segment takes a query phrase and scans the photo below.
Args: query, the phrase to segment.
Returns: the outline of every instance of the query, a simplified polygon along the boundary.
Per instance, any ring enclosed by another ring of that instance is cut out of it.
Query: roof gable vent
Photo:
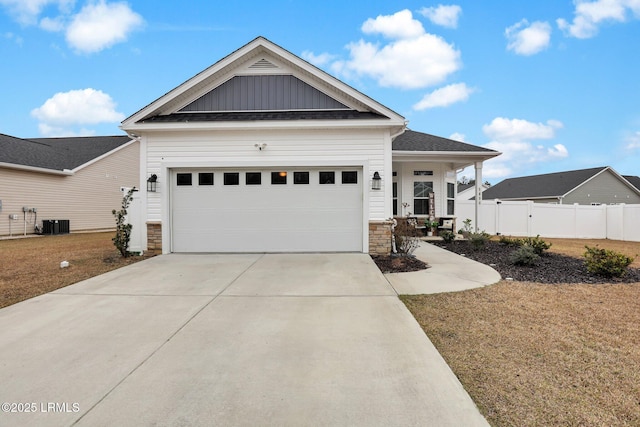
[[[249,69],[263,69],[261,70],[268,69],[278,69],[278,67],[274,64],[263,58],[258,61],[249,67]]]

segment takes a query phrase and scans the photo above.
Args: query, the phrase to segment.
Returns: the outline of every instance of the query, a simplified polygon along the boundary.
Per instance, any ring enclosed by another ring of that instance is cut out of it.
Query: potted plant
[[[427,218],[426,220],[425,218],[425,229],[427,232],[427,236],[433,236],[433,234],[437,229],[438,225],[439,227],[439,222],[435,220],[431,220]]]

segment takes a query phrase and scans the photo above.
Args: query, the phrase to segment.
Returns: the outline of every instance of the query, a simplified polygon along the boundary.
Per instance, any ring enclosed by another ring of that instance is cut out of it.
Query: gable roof
[[[240,128],[274,126],[274,122],[281,122],[284,127],[294,121],[310,121],[311,125],[321,120],[358,126],[376,126],[397,127],[399,132],[405,127],[405,118],[325,72],[263,37],[258,37],[167,93],[123,121],[121,128],[129,132],[157,129],[167,129],[178,126],[182,129],[200,129],[212,127],[232,127],[234,122],[241,122]]]
[[[449,139],[407,129],[406,131],[394,139],[392,145],[392,150],[399,151],[416,151],[425,152],[429,151],[436,152],[457,152],[476,153],[480,152],[489,154],[494,153],[498,155],[497,151]]]
[[[483,192],[483,199],[502,199],[506,200],[510,199],[535,198],[554,198],[564,196],[590,179],[603,172],[609,170],[616,175],[619,175],[608,166],[601,167],[561,172],[506,179]]]
[[[127,135],[116,136],[104,136],[24,139],[13,137],[8,135],[0,134],[0,164],[7,166],[22,166],[57,171],[70,171],[78,168],[132,141]]]

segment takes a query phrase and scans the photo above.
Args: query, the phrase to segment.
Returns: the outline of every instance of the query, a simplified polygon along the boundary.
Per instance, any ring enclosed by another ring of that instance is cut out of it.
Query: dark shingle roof
[[[515,178],[509,178],[491,187],[483,192],[483,199],[538,198],[563,196],[581,184],[606,168],[606,167],[593,168],[545,174]]]
[[[485,148],[457,141],[407,129],[404,133],[396,137],[393,141],[392,146],[392,150],[399,151],[413,151],[464,152],[477,152],[498,153],[494,150]]]
[[[208,112],[186,113],[177,113],[166,115],[159,115],[137,122],[140,123],[203,122],[234,121],[254,121],[277,120],[339,120],[362,119],[388,119],[387,117],[371,112],[361,112],[353,110],[330,110],[328,111],[271,111],[265,112],[261,111],[249,112]]]
[[[55,170],[74,169],[100,156],[109,152],[132,140],[127,135],[117,136],[107,136],[23,139],[0,134],[0,163],[7,163]]]
[[[627,181],[639,190],[640,190],[640,177],[638,176],[623,176]]]

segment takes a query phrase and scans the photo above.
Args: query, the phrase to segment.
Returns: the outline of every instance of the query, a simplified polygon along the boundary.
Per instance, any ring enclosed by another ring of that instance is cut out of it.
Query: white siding
[[[220,167],[227,165],[231,167],[252,166],[277,166],[364,165],[364,175],[363,179],[369,202],[368,219],[384,219],[390,201],[384,197],[385,191],[371,191],[371,177],[374,171],[379,171],[383,180],[387,179],[384,172],[385,150],[390,140],[389,131],[373,130],[335,130],[319,129],[313,130],[212,131],[151,133],[145,136],[147,159],[145,177],[154,173],[158,175],[158,192],[147,194],[147,221],[161,221],[163,197],[168,179],[164,174],[166,167],[172,167],[178,164],[183,167],[215,166]],[[260,151],[254,146],[259,143],[267,144],[264,150]]]
[[[0,199],[3,205],[0,214],[0,235],[9,235],[9,214],[18,214],[19,220],[11,222],[11,230],[13,235],[25,233],[22,207],[37,208],[37,220],[40,225],[42,220],[53,219],[70,220],[70,231],[116,228],[111,211],[120,208],[122,199],[121,186],[130,187],[139,186],[139,143],[134,143],[94,163],[79,170],[73,176],[64,176],[0,168]],[[30,221],[27,226],[27,234],[33,233],[35,215],[26,214]]]

